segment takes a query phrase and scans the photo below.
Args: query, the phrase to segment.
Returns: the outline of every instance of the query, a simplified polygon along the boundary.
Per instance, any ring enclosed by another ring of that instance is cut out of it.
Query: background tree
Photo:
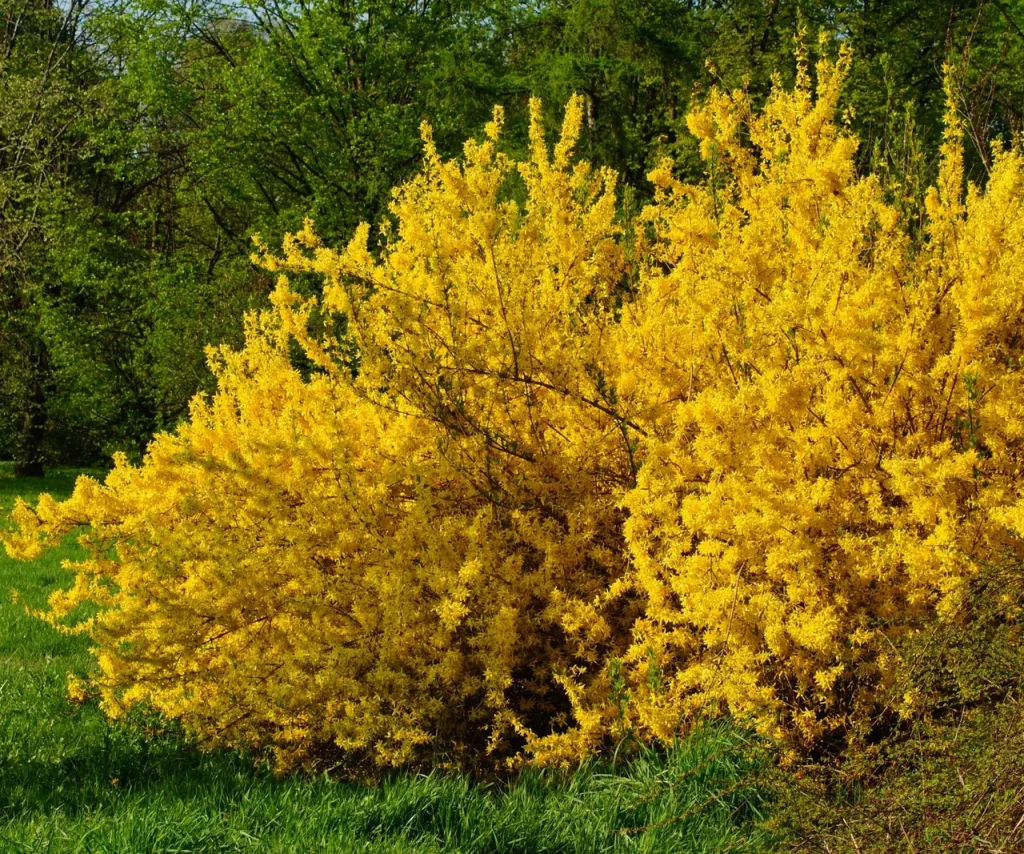
[[[45,0],[4,0],[0,5],[0,236],[0,440],[15,457],[20,474],[41,473],[47,416],[45,403],[54,380],[49,349],[42,331],[44,306],[51,290],[46,268],[47,244],[52,237],[51,217],[67,199],[70,175],[79,159],[83,141],[75,129],[76,116],[83,106],[82,88],[88,84],[92,71],[78,41],[84,6],[76,1],[61,10]]]
[[[1024,117],[1024,2],[1017,0],[854,2],[850,0],[554,0],[313,0],[291,4],[251,0],[239,6],[212,0],[80,0],[59,9],[40,0],[0,0],[4,22],[0,116],[1,360],[0,453],[37,472],[42,461],[96,462],[119,448],[138,458],[154,433],[179,423],[194,392],[212,388],[205,347],[242,341],[241,313],[266,301],[271,283],[249,260],[254,232],[273,244],[310,214],[327,241],[341,240],[362,220],[377,224],[386,216],[391,187],[415,172],[421,156],[415,128],[429,118],[441,155],[453,156],[500,102],[509,109],[503,148],[518,156],[526,152],[527,98],[541,96],[549,131],[557,122],[557,109],[576,91],[585,98],[580,150],[592,161],[620,171],[634,209],[652,194],[646,175],[667,154],[690,181],[703,177],[705,168],[682,122],[694,96],[714,84],[747,90],[754,104],[764,103],[776,70],[790,84],[794,43],[800,27],[832,31],[856,50],[841,109],[861,142],[856,165],[879,175],[905,215],[916,209],[935,171],[941,136],[941,75],[947,60],[957,66],[958,102],[968,133],[966,175],[986,180],[992,139],[1012,137]],[[320,287],[312,277],[295,283],[300,290]]]

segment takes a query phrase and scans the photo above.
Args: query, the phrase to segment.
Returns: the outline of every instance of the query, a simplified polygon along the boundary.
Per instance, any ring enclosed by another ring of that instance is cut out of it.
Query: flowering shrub
[[[89,560],[75,566],[75,588],[52,599],[50,616],[61,620],[83,601],[98,602],[101,613],[79,626],[96,639],[99,669],[92,683],[112,716],[140,701],[182,722],[209,744],[275,748],[280,767],[325,761],[395,765],[430,759],[464,764],[510,756],[571,726],[568,677],[589,687],[606,682],[604,651],[623,646],[628,619],[614,629],[589,604],[627,569],[618,499],[631,480],[630,432],[602,376],[623,266],[612,173],[569,163],[581,120],[581,101],[572,101],[553,157],[545,144],[535,103],[531,159],[517,164],[497,152],[500,111],[482,143],[467,143],[464,166],[441,162],[425,129],[426,160],[421,174],[397,192],[392,206],[397,223],[378,259],[369,254],[365,227],[342,253],[321,247],[310,227],[288,241],[281,259],[261,250],[259,262],[282,273],[270,310],[248,319],[245,349],[210,353],[218,388],[211,400],[194,400],[189,423],[155,439],[141,468],[120,459],[103,485],[82,477],[70,501],[16,509],[20,532],[6,544],[26,557],[78,524],[88,524]],[[304,300],[291,290],[287,274],[322,274],[323,298]],[[499,199],[514,170],[527,187],[524,204]]]
[[[911,240],[876,179],[854,174],[855,141],[834,118],[848,53],[818,65],[816,92],[802,56],[796,89],[776,92],[759,115],[742,93],[716,93],[688,119],[710,169],[705,184],[682,185],[666,163],[651,175],[658,193],[636,222],[637,244],[625,253],[612,173],[571,159],[581,122],[580,99],[570,101],[560,139],[550,151],[533,104],[530,157],[517,163],[498,151],[501,111],[459,164],[441,161],[426,127],[423,171],[397,192],[376,253],[365,225],[342,251],[322,246],[309,224],[276,256],[262,246],[256,260],[281,275],[269,311],[248,317],[245,348],[210,352],[218,388],[175,433],[156,436],[141,467],[120,459],[103,484],[83,477],[70,500],[18,506],[7,550],[28,558],[80,524],[88,554],[70,591],[54,594],[46,618],[64,627],[82,602],[100,609],[71,627],[95,638],[98,666],[90,684],[111,716],[141,702],[182,721],[203,743],[274,749],[280,768],[327,763],[397,765],[427,761],[474,765],[531,756],[540,762],[571,763],[626,732],[665,740],[702,709],[729,710],[775,736],[807,744],[867,722],[895,671],[894,638],[951,613],[978,563],[1006,549],[1021,551],[1024,262],[1024,164],[1018,151],[999,151],[987,189],[962,194],[961,129],[951,113],[938,186],[928,198],[929,229],[920,245]],[[319,298],[300,297],[290,282],[313,273],[324,282]]]
[[[978,562],[1022,547],[1022,466],[1024,462],[1024,171],[1020,151],[999,151],[985,192],[973,186],[964,200],[960,123],[950,111],[938,183],[927,198],[928,230],[920,246],[913,243],[874,177],[854,174],[855,141],[833,118],[850,55],[844,50],[835,64],[819,64],[815,99],[802,56],[795,92],[776,91],[758,116],[743,93],[716,94],[688,120],[718,181],[685,187],[664,167],[653,173],[658,199],[642,216],[653,235],[644,252],[639,292],[622,325],[619,385],[646,389],[650,406],[638,485],[624,497],[633,586],[645,605],[629,655],[636,725],[666,738],[686,715],[710,702],[746,717],[771,734],[808,742],[867,723],[894,672],[893,637],[955,610]]]

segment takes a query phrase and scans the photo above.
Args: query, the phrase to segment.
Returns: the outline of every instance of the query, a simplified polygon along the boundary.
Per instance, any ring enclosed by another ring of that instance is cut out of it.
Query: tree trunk
[[[44,442],[47,424],[46,399],[44,387],[45,378],[49,365],[46,349],[41,349],[33,360],[34,364],[31,380],[31,390],[25,401],[22,419],[22,428],[18,443],[15,464],[15,475],[21,477],[42,477],[45,473]]]

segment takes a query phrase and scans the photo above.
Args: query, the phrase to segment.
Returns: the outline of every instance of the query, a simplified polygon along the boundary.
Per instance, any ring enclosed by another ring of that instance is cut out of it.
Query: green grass
[[[77,554],[71,541],[35,563],[16,563],[0,552],[0,852],[119,854],[268,852],[394,852],[404,854],[594,852],[752,852],[769,850],[770,840],[759,826],[765,806],[763,792],[751,780],[759,762],[741,734],[723,724],[707,725],[671,750],[639,752],[620,762],[589,765],[571,775],[530,771],[503,787],[481,785],[461,776],[397,774],[374,787],[325,779],[278,779],[243,756],[199,753],[170,735],[148,737],[141,725],[109,724],[94,705],[74,706],[65,700],[65,673],[88,670],[88,639],[61,635],[14,604],[6,591],[16,588],[29,605],[42,605],[48,592],[70,580],[60,561]],[[0,466],[0,518],[6,517],[17,495],[33,498],[40,490],[66,496],[73,483],[73,473],[58,473],[42,481],[18,480]]]

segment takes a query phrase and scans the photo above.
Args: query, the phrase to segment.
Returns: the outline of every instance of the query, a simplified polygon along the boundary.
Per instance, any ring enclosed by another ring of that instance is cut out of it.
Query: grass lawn
[[[60,563],[78,551],[71,541],[33,564],[10,561],[0,547],[0,852],[123,854],[261,852],[402,852],[493,852],[531,854],[546,852],[753,852],[770,850],[768,835],[757,827],[765,806],[760,790],[748,780],[755,763],[741,736],[724,725],[708,726],[668,752],[647,752],[617,763],[589,766],[570,776],[529,771],[505,787],[487,787],[458,776],[395,775],[376,787],[324,779],[278,779],[243,756],[201,753],[170,736],[146,737],[141,725],[110,725],[94,705],[74,706],[65,699],[65,673],[88,670],[88,639],[59,634],[12,602],[8,590],[17,589],[28,604],[43,605],[48,592],[70,580]],[[5,518],[18,494],[30,499],[42,491],[65,496],[73,486],[74,473],[59,472],[43,480],[19,480],[0,464],[0,519]]]

